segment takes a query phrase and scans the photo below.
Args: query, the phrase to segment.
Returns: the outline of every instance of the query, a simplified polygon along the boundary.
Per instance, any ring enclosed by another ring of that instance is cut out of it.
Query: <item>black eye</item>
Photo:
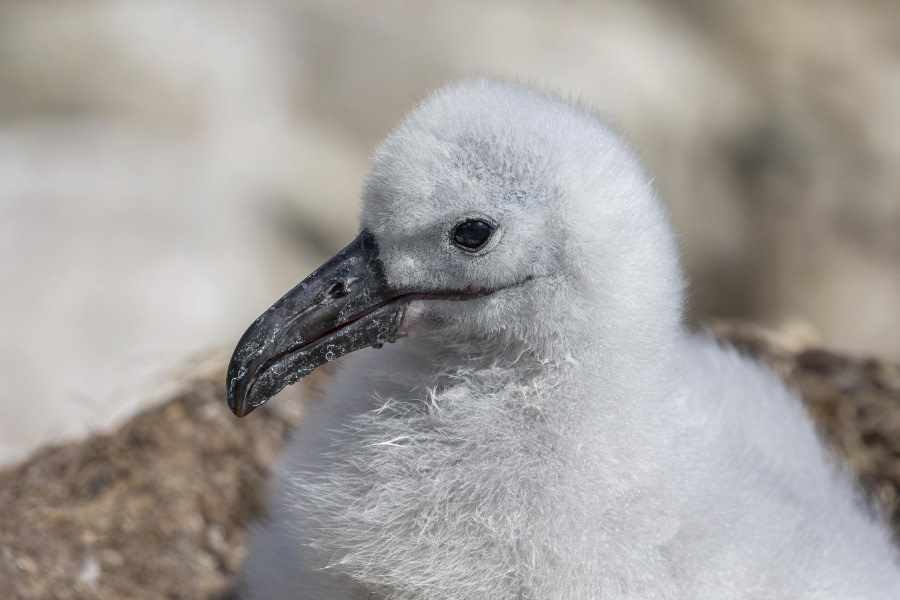
[[[456,225],[452,233],[452,238],[455,243],[464,248],[472,250],[477,249],[485,244],[493,231],[493,227],[487,223],[477,220],[469,220]]]

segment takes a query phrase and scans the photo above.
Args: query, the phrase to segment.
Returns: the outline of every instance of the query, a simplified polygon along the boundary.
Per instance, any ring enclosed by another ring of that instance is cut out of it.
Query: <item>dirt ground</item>
[[[174,383],[177,390],[166,403],[138,415],[114,432],[38,451],[26,461],[0,473],[0,598],[33,599],[208,598],[230,598],[245,554],[245,535],[249,524],[263,515],[266,483],[273,461],[300,417],[299,403],[282,398],[244,420],[235,419],[224,404],[224,364],[199,365],[189,377]],[[801,392],[811,413],[828,439],[857,474],[860,484],[886,509],[896,530],[900,529],[900,366],[809,347],[791,331],[768,331],[738,322],[709,323],[707,329],[752,355],[761,357]],[[325,373],[317,373],[292,392],[309,397]]]

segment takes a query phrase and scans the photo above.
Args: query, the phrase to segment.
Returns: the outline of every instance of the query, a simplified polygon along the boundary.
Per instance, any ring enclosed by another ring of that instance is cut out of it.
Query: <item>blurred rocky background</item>
[[[900,3],[893,0],[609,0],[605,1],[195,0],[0,1],[0,461],[11,461],[43,443],[110,427],[169,393],[169,374],[196,354],[230,347],[247,324],[280,294],[353,236],[359,192],[373,146],[420,96],[442,83],[479,72],[535,82],[574,96],[620,124],[645,156],[677,222],[692,283],[691,317],[742,317],[766,323],[787,322],[822,343],[850,351],[900,359]]]

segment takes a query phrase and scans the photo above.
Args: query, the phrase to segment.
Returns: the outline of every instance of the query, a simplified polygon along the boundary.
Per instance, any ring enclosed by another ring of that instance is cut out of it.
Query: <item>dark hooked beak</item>
[[[242,417],[261,405],[284,388],[312,372],[316,367],[356,350],[393,341],[399,337],[400,322],[409,296],[388,288],[378,247],[372,235],[364,230],[355,240],[286,294],[256,320],[245,332],[235,349],[228,368],[226,384],[228,405],[237,417]]]

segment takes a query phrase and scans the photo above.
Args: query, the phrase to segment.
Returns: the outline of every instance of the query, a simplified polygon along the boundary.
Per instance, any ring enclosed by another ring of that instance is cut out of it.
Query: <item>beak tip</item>
[[[250,413],[255,407],[249,402],[246,394],[242,387],[233,377],[229,375],[226,381],[226,399],[228,407],[235,416],[239,418],[243,417]]]
[[[228,405],[230,410],[236,417],[241,418],[246,414],[241,406],[233,403],[229,399]]]
[[[245,413],[242,406],[229,394],[227,397],[227,404],[232,413],[237,417],[243,417]]]
[[[242,418],[246,416],[256,408],[256,407],[247,402],[239,403],[234,403],[229,399],[228,405],[232,413],[238,418]]]

